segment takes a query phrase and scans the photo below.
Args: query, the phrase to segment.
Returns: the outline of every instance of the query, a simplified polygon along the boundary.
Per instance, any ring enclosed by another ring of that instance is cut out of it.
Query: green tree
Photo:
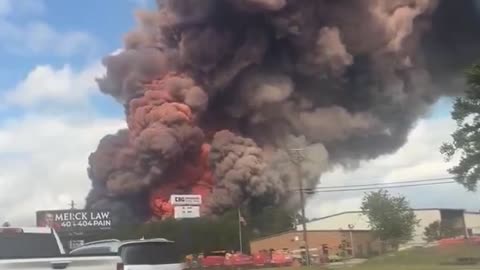
[[[95,239],[86,239],[89,241],[114,238],[123,240],[132,239],[139,239],[143,237],[146,239],[157,238],[164,238],[175,241],[178,249],[184,255],[193,253],[206,252],[214,250],[239,250],[238,218],[236,210],[232,210],[221,216],[215,217],[206,217],[180,220],[170,219],[162,221],[143,224],[135,226],[120,228],[102,235],[98,235]],[[243,245],[244,251],[248,252],[250,235],[249,228],[245,227],[243,231]]]
[[[114,230],[101,235],[97,235],[91,239],[86,239],[89,241],[114,238],[123,240],[132,239],[139,239],[143,237],[147,239],[154,238],[166,238],[175,241],[181,253],[186,254],[202,252],[206,252],[214,250],[239,250],[239,237],[238,214],[236,209],[233,209],[220,216],[210,216],[193,219],[187,219],[181,220],[169,219],[162,221],[117,228]],[[276,207],[269,207],[258,210],[254,213],[246,209],[242,209],[242,214],[247,222],[242,228],[242,245],[245,252],[249,252],[249,243],[251,239],[286,231],[292,229],[294,221],[293,215],[288,211],[282,208]]]
[[[457,165],[449,169],[449,172],[454,175],[456,181],[465,186],[468,190],[475,191],[477,187],[477,183],[480,177],[480,64],[476,64],[469,69],[466,74],[468,88],[464,96],[457,98],[453,106],[452,117],[457,123],[457,128],[452,135],[453,142],[445,143],[441,146],[440,151],[445,157],[448,162],[458,153],[460,159]]]
[[[441,226],[439,221],[435,221],[427,226],[424,231],[424,240],[428,242],[433,242],[441,239]]]
[[[387,190],[380,190],[379,191],[367,193],[363,198],[361,208],[363,212],[368,218],[372,230],[379,239],[395,247],[402,243],[406,242],[412,239],[415,228],[419,222],[405,197],[401,196],[391,196]]]
[[[457,236],[458,233],[455,232],[455,230],[451,224],[443,222],[437,221],[430,223],[425,229],[424,232],[424,239],[428,242],[432,242],[445,238]]]
[[[283,208],[270,206],[251,214],[247,212],[244,214],[247,221],[248,227],[251,231],[252,236],[256,238],[279,233],[291,230],[294,228],[295,220],[295,214]]]

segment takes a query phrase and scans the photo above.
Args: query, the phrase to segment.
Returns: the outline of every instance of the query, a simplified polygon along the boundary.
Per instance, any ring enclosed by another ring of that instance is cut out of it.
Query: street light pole
[[[304,245],[306,252],[306,262],[307,266],[310,266],[310,251],[308,243],[308,237],[306,221],[305,208],[305,200],[303,184],[303,175],[301,166],[301,162],[305,159],[303,155],[303,148],[297,149],[290,149],[290,161],[294,164],[297,177],[299,184],[300,199],[301,207],[302,225]]]

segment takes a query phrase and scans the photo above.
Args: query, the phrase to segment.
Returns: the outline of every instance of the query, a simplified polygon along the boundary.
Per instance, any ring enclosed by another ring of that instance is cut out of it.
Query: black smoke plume
[[[394,152],[405,143],[409,132],[416,123],[440,97],[461,94],[463,85],[461,71],[479,56],[479,6],[477,1],[437,0],[159,0],[159,10],[137,12],[138,28],[126,35],[123,53],[103,59],[108,73],[98,81],[102,92],[112,96],[125,106],[129,129],[104,138],[89,160],[93,188],[86,205],[93,208],[108,207],[109,202],[123,201],[126,212],[132,212],[137,205],[150,206],[150,215],[161,216],[163,212],[152,201],[163,199],[173,192],[196,192],[194,187],[206,187],[209,191],[204,213],[220,213],[226,209],[254,200],[289,207],[298,207],[298,201],[291,191],[297,187],[297,178],[290,162],[288,148],[303,148],[306,158],[302,165],[304,186],[309,189],[316,185],[321,173],[337,164],[354,165],[359,161]],[[192,175],[191,183],[183,178],[184,174]],[[207,154],[209,164],[203,162]]]

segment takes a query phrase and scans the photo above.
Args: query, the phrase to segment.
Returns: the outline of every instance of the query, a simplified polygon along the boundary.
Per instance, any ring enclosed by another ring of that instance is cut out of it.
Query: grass
[[[463,246],[447,247],[417,248],[398,252],[371,259],[364,263],[350,268],[348,269],[357,270],[385,270],[431,270],[470,269],[480,269],[480,265],[458,265],[457,260],[460,258],[480,258],[480,245],[461,245]]]
[[[466,246],[447,247],[419,248],[402,251],[373,258],[362,264],[343,268],[341,267],[329,268],[334,269],[367,270],[461,270],[459,269],[466,270],[480,269],[480,265],[460,265],[456,264],[458,258],[480,258],[480,245],[464,245]],[[319,266],[309,268],[305,267],[274,268],[278,270],[315,270],[326,269],[325,267]]]

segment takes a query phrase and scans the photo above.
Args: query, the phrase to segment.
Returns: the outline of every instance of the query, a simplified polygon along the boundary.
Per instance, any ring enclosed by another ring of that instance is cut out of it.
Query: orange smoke
[[[129,104],[129,113],[127,117],[127,121],[131,136],[137,136],[141,132],[151,125],[156,123],[160,123],[168,125],[180,121],[191,122],[193,117],[191,109],[186,104],[175,102],[171,95],[168,88],[164,85],[163,80],[156,80],[149,84],[145,84],[146,91],[143,96],[131,100]],[[165,79],[175,76],[173,75],[169,75]]]
[[[187,76],[171,73],[160,79],[144,85],[145,92],[129,102],[127,121],[129,129],[130,142],[137,145],[137,148],[145,149],[157,159],[162,158],[172,161],[167,168],[162,168],[162,174],[161,178],[154,180],[150,193],[149,204],[154,218],[159,219],[170,218],[173,214],[173,208],[169,201],[171,194],[200,194],[205,200],[209,195],[213,187],[212,174],[209,168],[208,161],[210,145],[206,144],[203,137],[196,137],[192,140],[182,133],[185,128],[191,128],[197,126],[196,119],[203,108],[197,104],[202,104],[204,101],[199,93],[203,91],[194,84],[193,80]],[[178,140],[184,153],[180,156],[175,156],[179,151],[169,152],[163,151],[164,145],[172,143],[172,140]],[[174,134],[172,138],[162,140],[163,136]],[[159,133],[159,130],[164,130],[164,133]],[[161,151],[156,152],[157,148]]]

